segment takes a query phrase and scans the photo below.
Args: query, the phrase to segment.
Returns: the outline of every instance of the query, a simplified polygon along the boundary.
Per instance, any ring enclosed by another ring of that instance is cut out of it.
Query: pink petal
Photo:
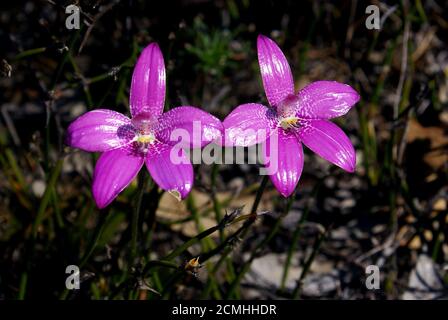
[[[176,146],[172,146],[160,143],[155,143],[150,149],[146,157],[146,165],[152,177],[159,187],[171,193],[180,199],[184,199],[192,189],[194,179],[193,172],[193,167],[184,150]]]
[[[166,82],[165,68],[163,56],[159,47],[156,43],[152,43],[145,48],[140,55],[134,69],[132,79],[130,93],[130,107],[132,116],[135,116],[141,112],[148,112],[155,115],[161,114],[163,110],[165,98]]]
[[[295,103],[296,113],[298,117],[310,119],[314,118],[323,119],[328,119],[344,115],[350,110],[352,106],[358,102],[360,98],[359,94],[350,86],[345,84],[334,81],[317,81],[308,85],[299,91]]]
[[[354,148],[350,140],[347,136],[338,126],[331,122],[326,120],[307,120],[301,122],[301,127],[298,131],[298,137],[306,146],[323,158],[349,172],[354,172],[356,164],[356,156]]]
[[[277,124],[277,118],[273,110],[260,104],[250,103],[241,105],[236,108],[227,116],[223,122],[225,133],[225,139],[222,144],[225,146],[249,146],[263,142],[267,139]]]
[[[160,115],[156,129],[156,138],[169,145],[174,145],[181,141],[180,146],[185,147],[202,147],[217,139],[222,135],[223,127],[221,121],[207,112],[197,108],[189,106],[180,106]]]
[[[87,151],[94,152],[104,152],[124,146],[131,142],[135,135],[133,127],[130,119],[120,113],[111,110],[103,109],[98,109],[86,113],[78,118],[68,127],[66,141],[67,145]]]
[[[267,171],[269,172],[271,181],[278,191],[285,197],[290,196],[294,191],[300,178],[303,168],[304,160],[303,149],[301,144],[293,133],[284,130],[280,128],[266,140],[266,155],[270,158],[265,158],[265,163],[272,168]]]
[[[258,57],[264,88],[267,98],[271,106],[276,106],[287,96],[294,93],[294,85],[293,78],[290,67],[283,53],[276,43],[267,37],[259,34],[257,41]]]
[[[132,152],[131,148],[121,148],[103,153],[98,160],[95,167],[93,179],[93,195],[97,205],[99,208],[103,208],[110,204],[124,188],[126,188],[135,177],[143,165],[143,157],[134,155]]]

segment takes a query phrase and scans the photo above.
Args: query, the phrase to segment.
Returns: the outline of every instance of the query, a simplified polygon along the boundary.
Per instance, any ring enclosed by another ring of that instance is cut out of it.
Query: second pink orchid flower
[[[302,173],[304,162],[302,143],[325,159],[347,171],[354,172],[356,163],[356,153],[350,140],[338,126],[327,120],[346,114],[354,104],[358,102],[360,97],[356,91],[348,85],[332,81],[319,81],[311,83],[295,94],[293,78],[290,67],[283,53],[273,40],[261,35],[257,39],[258,59],[264,88],[270,107],[255,103],[251,103],[240,105],[228,115],[224,121],[225,135],[224,146],[249,146],[259,143],[264,143],[269,147],[272,134],[276,132],[278,150],[270,150],[276,152],[277,164],[277,170],[270,175],[270,179],[279,192],[285,197],[290,196],[295,189]],[[267,133],[263,135],[257,134],[260,130]]]

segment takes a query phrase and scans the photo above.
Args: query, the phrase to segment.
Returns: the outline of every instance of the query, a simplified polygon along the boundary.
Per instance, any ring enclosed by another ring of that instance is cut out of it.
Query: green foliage
[[[195,66],[199,71],[214,77],[218,78],[222,77],[225,72],[236,68],[237,64],[232,59],[235,52],[231,45],[232,41],[236,37],[236,32],[231,32],[225,29],[212,29],[207,26],[201,17],[196,17],[192,27],[188,32],[193,39],[193,43],[187,43],[184,48],[198,60],[198,62]]]

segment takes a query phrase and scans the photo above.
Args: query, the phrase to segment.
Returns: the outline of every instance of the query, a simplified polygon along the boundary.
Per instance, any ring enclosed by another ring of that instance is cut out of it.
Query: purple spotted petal
[[[267,139],[277,124],[277,118],[273,110],[260,104],[250,103],[241,105],[236,108],[227,116],[223,122],[225,133],[223,145],[226,146],[249,146],[263,142]]]
[[[257,41],[258,58],[264,87],[267,98],[271,106],[276,106],[287,96],[294,93],[294,83],[290,67],[283,53],[276,43],[267,37],[259,34]]]
[[[356,164],[356,156],[354,148],[350,140],[347,136],[338,126],[331,122],[326,120],[307,120],[301,122],[301,127],[297,133],[300,140],[309,148],[323,158],[349,172],[354,172]]]
[[[278,191],[285,197],[290,196],[294,191],[300,178],[303,168],[304,160],[303,149],[301,144],[295,135],[280,128],[266,140],[265,148],[266,152],[264,155],[271,181]]]
[[[301,118],[312,119],[328,119],[341,116],[347,113],[351,108],[355,104],[359,101],[360,97],[358,93],[350,86],[345,84],[334,81],[317,81],[308,85],[301,90],[299,92],[293,102],[296,111],[296,115]]]
[[[189,106],[180,106],[160,115],[156,129],[156,138],[167,144],[174,145],[178,143],[182,147],[202,147],[208,144],[218,138],[222,135],[223,127],[221,121],[203,110]]]
[[[68,128],[66,140],[67,145],[87,151],[94,152],[104,152],[124,146],[131,142],[135,135],[133,127],[130,119],[120,113],[111,110],[103,109],[98,109],[86,113],[75,120]]]
[[[98,160],[95,167],[93,179],[93,195],[96,203],[99,208],[103,208],[110,204],[124,188],[126,188],[135,177],[137,175],[143,164],[143,157],[136,156],[129,150],[132,148],[121,148],[103,153]]]
[[[140,55],[134,69],[132,79],[130,93],[130,107],[132,116],[135,116],[142,112],[147,112],[156,115],[162,114],[165,99],[166,81],[165,68],[163,56],[159,47],[156,43],[152,43],[145,48]]]
[[[176,196],[179,200],[185,198],[191,190],[194,178],[193,175],[193,167],[184,150],[176,146],[172,146],[160,143],[155,143],[150,149],[146,157],[146,165],[152,177],[159,187],[167,191]]]

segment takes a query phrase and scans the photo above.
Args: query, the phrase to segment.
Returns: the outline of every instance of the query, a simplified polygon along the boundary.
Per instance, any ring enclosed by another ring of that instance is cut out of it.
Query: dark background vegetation
[[[177,299],[222,298],[431,299],[446,298],[447,243],[448,47],[448,4],[443,1],[202,1],[78,1],[82,11],[80,31],[65,29],[65,7],[73,1],[2,1],[0,13],[1,76],[0,81],[0,299]],[[217,224],[225,215],[244,205],[242,216],[249,212],[260,182],[257,165],[195,166],[196,178],[194,193],[182,204],[157,189],[144,174],[128,188],[103,212],[94,207],[90,186],[95,156],[63,146],[65,129],[78,114],[103,106],[127,114],[130,78],[137,55],[149,42],[159,42],[167,67],[167,109],[184,104],[199,106],[222,119],[237,105],[248,102],[265,102],[256,55],[256,38],[259,33],[270,36],[280,45],[291,65],[298,89],[315,80],[336,80],[352,85],[363,97],[348,115],[336,121],[353,140],[359,161],[354,175],[345,172],[307,151],[303,175],[292,201],[283,200],[269,182],[257,212],[263,212],[251,226],[243,220],[201,239],[195,236]],[[70,264],[81,266],[81,291],[65,291],[65,267]],[[380,30],[365,29],[366,7],[371,4],[379,5],[383,22]],[[375,263],[381,271],[381,289],[367,290],[365,267]],[[136,252],[132,251],[132,219],[136,209],[139,214]],[[187,263],[198,256],[201,269]],[[145,191],[138,208],[139,190]]]

